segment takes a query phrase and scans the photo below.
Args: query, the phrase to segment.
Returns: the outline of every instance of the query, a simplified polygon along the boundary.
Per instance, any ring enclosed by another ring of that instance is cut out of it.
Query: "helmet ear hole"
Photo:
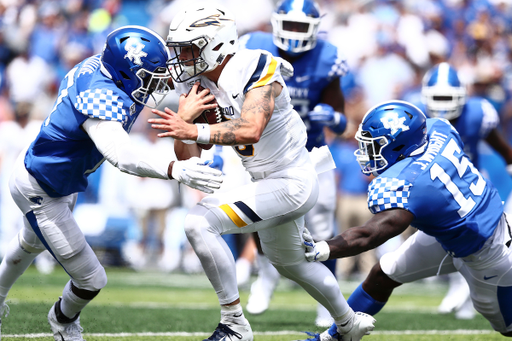
[[[123,78],[129,80],[131,79],[126,73],[121,70],[119,70],[119,72]]]
[[[219,51],[224,44],[225,43],[221,43],[219,44],[212,49],[214,51]]]
[[[400,145],[394,148],[393,147],[393,151],[397,152],[404,148],[404,145]]]

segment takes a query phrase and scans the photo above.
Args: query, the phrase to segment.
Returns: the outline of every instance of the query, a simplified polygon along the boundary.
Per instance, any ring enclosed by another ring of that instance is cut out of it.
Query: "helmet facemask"
[[[369,132],[358,129],[355,137],[360,147],[354,153],[364,175],[368,175],[372,174],[377,176],[379,171],[380,171],[388,167],[388,162],[381,153],[381,152],[389,143],[388,139],[383,136],[373,138]]]
[[[179,83],[187,81],[191,78],[201,74],[209,69],[209,65],[202,56],[205,47],[207,46],[208,42],[207,38],[201,36],[190,41],[180,42],[167,42],[167,46],[172,49],[171,52],[171,58],[168,62],[168,66],[173,79],[175,81]],[[189,50],[191,58],[181,61],[180,56],[184,49]]]
[[[153,73],[145,69],[139,69],[135,75],[140,81],[140,86],[131,93],[132,96],[135,101],[151,108],[155,108],[160,104],[171,89],[168,82],[171,75],[168,68],[163,67],[159,67]]]
[[[428,117],[443,118],[448,120],[452,120],[460,116],[463,108],[466,102],[466,88],[460,81],[456,70],[449,64],[444,62],[435,66],[426,73],[422,82],[422,101],[426,106]]]
[[[432,87],[424,87],[422,90],[422,97],[428,113],[429,117],[442,118],[449,120],[455,119],[461,115],[463,107],[466,101],[466,92],[464,87],[450,87],[434,86]]]
[[[276,46],[282,50],[292,54],[299,54],[311,50],[316,46],[318,29],[320,24],[320,18],[306,17],[292,19],[293,17],[288,14],[273,13],[271,20],[273,31],[273,40]]]

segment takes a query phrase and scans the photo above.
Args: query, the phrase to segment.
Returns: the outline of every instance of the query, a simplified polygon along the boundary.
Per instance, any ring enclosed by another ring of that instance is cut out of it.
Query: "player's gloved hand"
[[[321,103],[316,105],[313,110],[308,113],[308,117],[311,122],[316,122],[329,127],[335,132],[339,134],[343,133],[346,127],[347,122],[346,117],[342,114],[336,111],[328,104]]]
[[[213,156],[213,162],[209,165],[210,167],[218,170],[221,171],[223,170],[224,161],[221,155],[222,150],[222,146],[217,146],[219,145],[215,146],[215,150]]]
[[[317,243],[314,241],[308,229],[305,227],[303,234],[304,243],[305,247],[305,257],[308,262],[319,261],[325,261],[329,258],[330,250],[329,245],[325,241],[321,241]]]
[[[195,156],[187,160],[175,161],[172,170],[172,178],[192,188],[197,189],[203,192],[211,194],[215,189],[219,189],[223,181],[221,176],[222,172],[209,166],[212,161],[204,161]]]

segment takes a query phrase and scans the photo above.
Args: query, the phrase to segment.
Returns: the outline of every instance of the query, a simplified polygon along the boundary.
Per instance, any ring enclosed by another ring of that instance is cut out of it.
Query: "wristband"
[[[210,129],[209,124],[196,124],[196,126],[198,130],[198,135],[196,141],[198,143],[205,144],[209,144],[210,142]]]

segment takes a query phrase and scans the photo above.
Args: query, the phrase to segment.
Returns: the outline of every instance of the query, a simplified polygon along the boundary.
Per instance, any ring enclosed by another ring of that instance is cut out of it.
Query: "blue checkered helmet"
[[[444,118],[450,120],[457,118],[461,115],[462,109],[466,102],[466,91],[465,87],[460,81],[456,71],[452,66],[445,62],[443,62],[430,69],[425,75],[422,82],[422,101],[425,105],[427,110],[426,114],[430,117]]]
[[[294,55],[302,53],[312,49],[316,46],[317,40],[317,35],[321,19],[319,7],[315,1],[311,0],[284,0],[279,3],[271,18],[271,22],[273,30],[273,41],[276,46],[289,54]]]
[[[426,117],[424,113],[415,106],[405,101],[393,100],[378,105],[369,110],[364,117],[360,125],[355,137],[359,144],[359,148],[354,153],[364,174],[377,176],[397,162],[409,156],[421,154],[425,149],[427,140],[426,127]]]
[[[113,80],[117,86],[129,95],[134,101],[154,108],[160,103],[170,90],[168,83],[170,73],[166,65],[170,58],[170,54],[163,39],[156,33],[141,26],[130,25],[121,27],[115,30],[108,35],[101,58],[103,73]]]

